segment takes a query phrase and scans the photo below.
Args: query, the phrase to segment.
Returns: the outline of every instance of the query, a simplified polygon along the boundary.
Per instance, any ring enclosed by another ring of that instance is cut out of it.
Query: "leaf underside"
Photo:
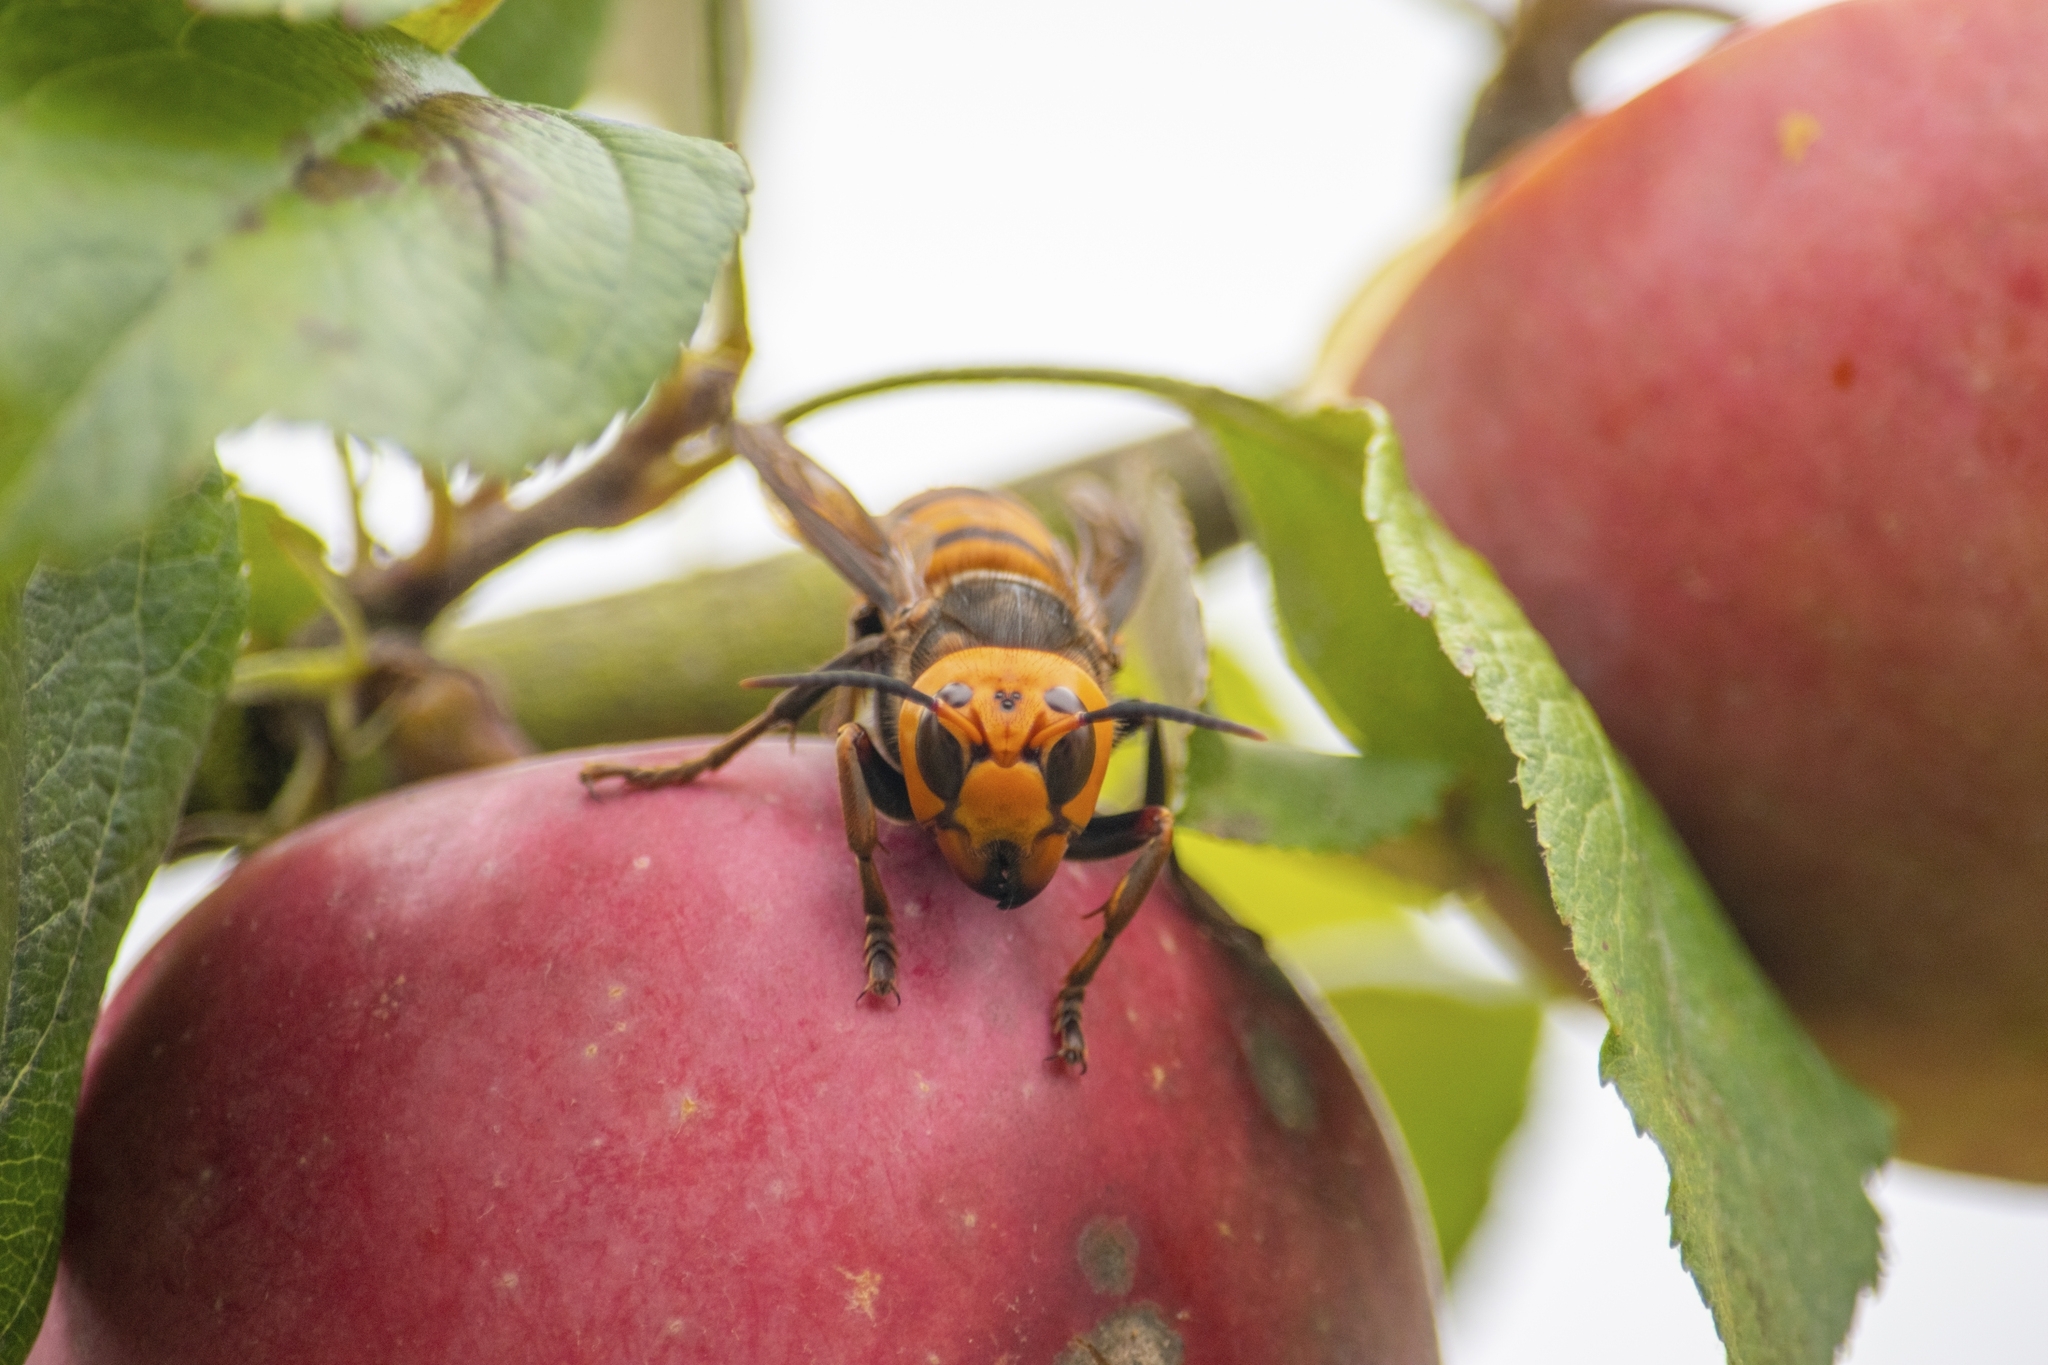
[[[1372,530],[1358,513],[1360,453],[1375,429],[1369,414],[1346,409],[1294,415],[1247,399],[1210,399],[1192,411],[1227,459],[1253,539],[1267,557],[1283,641],[1298,675],[1361,753],[1374,761],[1409,760],[1448,765],[1462,789],[1454,834],[1477,860],[1501,870],[1541,899],[1546,890],[1542,863],[1513,779],[1512,759],[1453,662],[1439,649],[1430,628],[1390,592]]]
[[[1261,743],[1198,730],[1190,736],[1186,803],[1179,817],[1180,825],[1220,837],[1315,852],[1363,852],[1438,813],[1457,772],[1450,764],[1424,759],[1338,756],[1308,752],[1274,742]]]
[[[0,0],[0,337],[0,563],[24,564],[41,547],[82,554],[147,524],[155,508],[205,469],[216,434],[267,415],[318,421],[404,446],[425,460],[509,476],[591,434],[672,366],[744,221],[748,178],[735,153],[712,142],[496,100],[459,64],[392,30],[194,15],[175,0],[76,5],[60,0]]]
[[[0,1361],[19,1362],[33,1343],[55,1271],[72,1124],[86,1049],[109,966],[128,920],[170,837],[209,721],[225,692],[243,625],[246,601],[233,498],[218,475],[173,503],[154,531],[82,571],[38,570],[27,583],[18,618],[24,762],[19,770],[21,853],[18,928],[12,939],[12,975],[0,1028],[0,1277]]]

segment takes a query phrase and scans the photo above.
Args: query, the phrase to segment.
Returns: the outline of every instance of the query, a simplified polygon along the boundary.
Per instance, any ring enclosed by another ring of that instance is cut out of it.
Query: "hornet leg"
[[[872,859],[877,842],[877,821],[866,769],[881,762],[865,730],[856,723],[847,723],[840,728],[837,739],[837,769],[847,842],[858,862],[865,919],[864,960],[867,981],[859,998],[891,996],[901,1001],[895,982],[897,954],[889,902]]]
[[[1055,1000],[1051,1022],[1058,1060],[1086,1072],[1086,1048],[1082,1028],[1082,1004],[1084,993],[1116,937],[1124,930],[1171,857],[1173,818],[1164,806],[1148,806],[1138,811],[1094,821],[1070,845],[1069,856],[1104,857],[1136,847],[1141,851],[1098,912],[1104,921],[1101,933],[1070,969]],[[1091,842],[1087,835],[1104,822],[1108,825],[1101,836]]]
[[[595,794],[600,780],[618,777],[628,788],[647,789],[687,784],[708,771],[717,770],[762,735],[779,726],[796,724],[835,688],[815,687],[794,687],[780,693],[764,712],[733,732],[707,752],[684,762],[659,768],[596,762],[585,765],[579,776],[587,790]],[[879,637],[862,642],[821,667],[825,669],[843,669],[864,663],[879,647]]]

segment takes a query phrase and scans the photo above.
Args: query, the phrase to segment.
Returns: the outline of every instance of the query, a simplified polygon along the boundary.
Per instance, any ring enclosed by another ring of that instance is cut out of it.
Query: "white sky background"
[[[1158,372],[1258,393],[1283,391],[1304,374],[1331,319],[1378,260],[1428,223],[1444,204],[1462,121],[1492,56],[1481,27],[1438,0],[756,0],[755,70],[743,142],[758,183],[746,253],[756,355],[740,402],[755,415],[844,382],[930,365],[1047,361]],[[1511,1150],[1491,1213],[1453,1286],[1444,1329],[1448,1365],[1629,1365],[1720,1361],[1708,1317],[1666,1240],[1663,1162],[1597,1078],[1598,1017],[1564,1008],[1547,1031],[1530,1119]],[[1864,1311],[1846,1359],[1854,1365],[2048,1362],[2048,1192],[1904,1168],[1888,1173],[1876,1191],[1890,1223],[1889,1285]],[[1165,426],[1166,416],[1137,399],[1030,389],[969,389],[866,401],[805,424],[800,440],[877,509],[934,484],[994,482]],[[744,471],[727,469],[677,508],[619,532],[569,538],[503,573],[468,608],[487,616],[591,595],[784,548]],[[1581,74],[1591,96],[1611,103],[1696,47],[1712,31],[1682,21],[1623,34]],[[1211,610],[1234,635],[1256,630],[1257,574],[1236,573]],[[1787,14],[1812,0],[1737,4],[1755,13]]]

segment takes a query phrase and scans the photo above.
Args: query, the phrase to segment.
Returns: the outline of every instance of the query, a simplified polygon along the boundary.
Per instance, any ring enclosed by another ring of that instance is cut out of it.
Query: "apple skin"
[[[962,887],[918,829],[886,827],[878,866],[898,908],[902,1004],[863,1001],[861,894],[844,838],[830,746],[763,744],[692,787],[588,799],[574,755],[434,782],[348,809],[254,855],[154,949],[108,1007],[87,1066],[57,1297],[32,1361],[77,1363],[650,1361],[1013,1362],[1112,1362],[1435,1361],[1433,1247],[1418,1226],[1405,1158],[1347,1060],[1282,980],[1211,942],[1171,896],[1155,891],[1110,955],[1086,1002],[1090,1070],[1077,1076],[1048,1061],[1050,1001],[1123,863],[1067,866],[1031,905],[1005,913]]]
[[[1627,105],[1563,129],[1507,166],[1429,250],[1442,253],[1397,307],[1363,298],[1322,364],[1316,391],[1375,397],[1391,412],[1417,484],[1455,532],[1489,558],[1669,813],[1761,964],[1833,1058],[1899,1108],[1904,1155],[1990,1174],[2048,1180],[2048,59],[2048,7],[2037,0],[1850,0],[1735,39]]]

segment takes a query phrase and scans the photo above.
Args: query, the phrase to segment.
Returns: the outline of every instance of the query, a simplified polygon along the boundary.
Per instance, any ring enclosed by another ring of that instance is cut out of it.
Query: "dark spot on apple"
[[[1291,1044],[1268,1023],[1261,1022],[1244,1033],[1242,1043],[1256,1088],[1269,1113],[1285,1130],[1305,1134],[1314,1131],[1319,1112],[1313,1084],[1301,1059]]]
[[[1185,1344],[1155,1304],[1143,1303],[1118,1310],[1100,1321],[1086,1337],[1076,1337],[1057,1358],[1054,1365],[1184,1365]]]
[[[1846,390],[1854,386],[1857,375],[1857,368],[1853,359],[1844,355],[1836,362],[1831,373],[1832,383],[1839,389]]]
[[[1126,1218],[1097,1217],[1087,1224],[1077,1241],[1076,1256],[1081,1269],[1092,1289],[1098,1294],[1120,1296],[1130,1293],[1134,1281],[1139,1242]]]

